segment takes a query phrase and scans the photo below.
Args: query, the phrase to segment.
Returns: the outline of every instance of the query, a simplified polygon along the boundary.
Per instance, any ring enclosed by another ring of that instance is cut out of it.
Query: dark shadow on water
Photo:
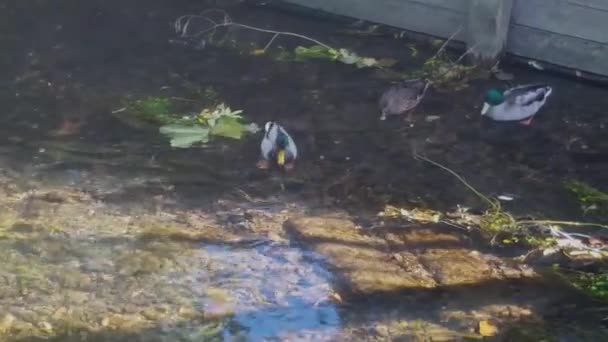
[[[472,316],[458,318],[446,316],[445,312],[467,312],[486,305],[501,305],[496,299],[498,295],[510,299],[505,303],[511,303],[515,300],[525,300],[535,303],[529,308],[533,314],[538,307],[549,313],[544,317],[556,322],[552,329],[545,331],[545,335],[555,338],[564,338],[569,335],[586,335],[597,341],[608,337],[608,328],[596,325],[597,315],[590,314],[592,302],[563,296],[558,306],[546,307],[552,303],[543,302],[542,297],[547,294],[548,283],[539,281],[510,280],[448,286],[444,286],[436,289],[412,288],[388,292],[375,292],[349,296],[342,310],[341,319],[330,308],[331,304],[320,304],[316,308],[295,298],[289,298],[289,307],[271,306],[249,312],[236,312],[233,316],[222,319],[185,321],[169,326],[152,326],[148,328],[125,331],[101,328],[93,331],[75,329],[69,332],[51,337],[28,337],[5,340],[10,342],[73,341],[108,342],[138,342],[171,341],[182,340],[179,336],[198,336],[205,326],[223,322],[224,327],[219,333],[198,337],[206,341],[220,341],[246,335],[245,340],[258,340],[280,336],[289,336],[296,340],[318,333],[325,340],[358,341],[377,336],[373,326],[401,321],[443,322],[443,326],[454,331],[463,331],[478,321]],[[411,336],[419,333],[414,325],[393,333],[391,340],[419,341]],[[348,337],[338,335],[333,329],[339,326],[361,327],[362,331],[355,336]],[[278,325],[272,320],[277,319],[282,321],[296,313],[299,306],[310,312],[310,317],[297,316],[292,322]],[[503,325],[501,336],[511,327],[517,327],[517,320],[505,313],[505,321],[515,321]],[[572,320],[585,322],[584,318],[589,320],[575,328],[570,325]],[[525,288],[532,291],[521,294],[517,288]],[[370,310],[370,307],[383,307],[382,311]],[[463,337],[457,333],[452,333],[451,338]],[[516,341],[509,339],[497,339],[501,341]],[[573,341],[582,340],[576,336]],[[433,338],[431,333],[426,338]]]
[[[147,328],[116,329],[100,328],[89,330],[57,325],[55,330],[58,334],[52,338],[30,337],[7,339],[7,341],[31,342],[44,340],[57,341],[165,341],[181,340],[179,336],[193,336],[215,330],[208,327],[216,322],[223,324],[214,337],[183,340],[223,340],[240,332],[250,340],[259,340],[264,337],[291,336],[291,340],[313,336],[315,341],[350,340],[342,337],[324,339],[328,336],[339,336],[339,328],[372,329],[360,332],[357,336],[374,335],[373,327],[394,322],[407,322],[422,321],[437,324],[453,331],[466,331],[475,325],[479,319],[473,312],[495,306],[504,306],[499,315],[508,325],[520,318],[526,322],[532,320],[528,315],[539,315],[541,319],[563,323],[560,329],[552,332],[560,335],[562,330],[567,332],[575,321],[578,329],[588,326],[598,336],[607,336],[598,327],[599,317],[593,315],[593,309],[602,306],[563,284],[555,278],[542,278],[518,278],[485,280],[472,283],[457,283],[428,288],[414,285],[398,287],[392,290],[370,290],[363,292],[349,291],[349,287],[339,280],[335,283],[344,303],[338,304],[327,301],[312,303],[294,295],[287,296],[285,305],[264,305],[252,310],[237,311],[229,318],[187,320],[170,325],[150,322]],[[204,248],[219,258],[235,263],[247,263],[237,253],[258,250],[263,257],[278,258],[277,262],[281,262],[284,255],[272,252],[276,246],[266,241],[247,241],[231,242],[218,239],[199,239],[177,234],[159,237],[152,234],[144,234],[136,239],[124,237],[95,240],[96,248],[131,244],[138,249],[145,250],[148,244],[153,245],[157,242],[181,242],[180,248]],[[353,244],[339,239],[327,240],[308,240],[307,245],[313,248],[318,245],[332,244],[361,249],[378,247],[361,243]],[[329,267],[338,278],[350,269],[333,267],[317,258],[312,261],[322,268]],[[432,248],[450,249],[452,245],[439,242],[435,245],[429,244],[412,245],[410,250]],[[359,268],[360,271],[376,274],[379,280],[388,275],[381,270]],[[26,239],[15,250],[21,253],[30,253]],[[392,336],[403,334],[402,338],[408,340],[414,332],[411,327]],[[69,240],[65,248],[75,250],[79,241]],[[63,260],[46,257],[50,263],[70,260],[65,254]],[[509,305],[515,308],[523,306],[526,312],[511,311]],[[229,268],[224,270],[227,282],[233,272]],[[282,276],[275,274],[265,274],[269,278]],[[63,242],[57,238],[46,242]],[[70,333],[62,334],[63,329],[69,329]],[[85,238],[82,243],[93,244]],[[446,234],[438,229],[437,234]],[[56,251],[60,255],[66,252]],[[382,251],[388,254],[394,251]],[[128,277],[140,276],[135,274]]]

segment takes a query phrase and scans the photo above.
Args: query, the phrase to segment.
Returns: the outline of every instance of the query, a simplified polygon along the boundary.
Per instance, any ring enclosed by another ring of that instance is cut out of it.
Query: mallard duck
[[[257,164],[259,168],[266,169],[270,167],[270,162],[274,159],[279,167],[283,167],[285,170],[289,170],[294,167],[294,163],[297,157],[297,148],[293,139],[282,126],[273,121],[270,121],[265,124],[265,132],[260,146],[262,159]]]
[[[552,87],[542,84],[532,84],[530,85],[523,85],[511,88],[503,92],[497,89],[492,89],[487,92],[481,114],[486,116],[495,121],[506,121],[519,122],[525,125],[530,125],[534,116],[545,103],[547,99],[552,93]]]
[[[380,120],[385,120],[387,115],[399,115],[412,110],[417,106],[424,96],[430,84],[429,81],[420,79],[404,80],[396,85],[392,86],[383,93],[379,101],[379,106],[382,113]]]

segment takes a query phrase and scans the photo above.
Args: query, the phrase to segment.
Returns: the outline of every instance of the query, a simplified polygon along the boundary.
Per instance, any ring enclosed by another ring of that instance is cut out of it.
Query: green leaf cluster
[[[312,45],[314,46],[307,47],[299,46],[295,48],[293,60],[296,61],[305,61],[311,59],[322,59],[332,61],[338,61],[350,65],[355,64],[358,68],[371,67],[384,67],[393,65],[396,61],[385,59],[387,60],[379,60],[367,57],[362,57],[353,52],[346,49],[336,49],[330,48],[320,45]]]
[[[568,272],[567,277],[572,284],[572,285],[580,290],[585,292],[594,297],[599,299],[608,300],[608,272],[604,272],[595,274],[594,273]]]
[[[148,121],[160,124],[167,124],[175,121],[175,118],[172,114],[172,103],[170,99],[166,97],[151,97],[146,97],[132,101],[127,102],[126,106],[128,111],[139,118]]]
[[[584,212],[595,210],[602,214],[608,213],[608,193],[603,192],[583,182],[574,180],[569,180],[564,183],[565,188],[575,195]]]
[[[204,144],[209,142],[211,136],[219,136],[234,139],[241,139],[244,133],[257,131],[257,126],[245,125],[242,121],[241,110],[233,111],[222,102],[212,110],[208,109],[204,109],[196,118],[195,122],[179,123],[173,123],[160,127],[159,131],[170,139],[172,147],[186,148],[191,146],[196,143],[200,143]]]
[[[207,143],[209,140],[209,129],[198,125],[172,124],[159,127],[159,132],[170,138],[171,147],[185,148],[189,147],[196,143]]]

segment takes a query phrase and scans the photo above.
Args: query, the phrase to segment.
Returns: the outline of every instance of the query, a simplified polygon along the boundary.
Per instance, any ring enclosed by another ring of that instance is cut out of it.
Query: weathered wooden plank
[[[460,13],[465,14],[467,10],[468,4],[468,0],[405,0],[404,2],[413,2],[420,3],[425,5],[432,6],[439,8],[448,9]]]
[[[412,31],[445,38],[450,36],[460,28],[462,28],[461,33],[455,37],[455,40],[464,41],[464,27],[465,15],[454,10],[436,6],[440,4],[445,5],[448,1],[430,1],[390,0],[283,0],[286,2],[333,13],[401,28]]]
[[[528,27],[515,24],[512,24],[508,39],[507,51],[515,55],[545,61],[566,67],[598,74],[603,75],[608,75],[608,45],[592,41],[562,35]]]
[[[608,0],[282,0],[286,2],[349,17],[366,20],[425,34],[446,38],[459,29],[461,33],[455,37],[455,41],[463,41],[488,55],[499,55],[506,39],[506,51],[516,56],[549,62],[561,67],[570,68],[600,75],[608,75],[608,46]],[[511,16],[506,15],[510,6],[502,7],[512,1]],[[475,5],[481,6],[475,14]],[[495,12],[491,16],[492,11],[491,6],[495,6]]]
[[[571,0],[516,0],[514,5],[512,20],[515,24],[538,28],[552,32],[603,43],[608,43],[608,12],[595,8],[578,4],[573,4]]]
[[[604,0],[568,0],[569,3],[575,5],[586,7],[598,10],[607,11],[608,11],[608,1]]]
[[[493,65],[503,52],[506,46],[513,0],[469,0],[467,27],[467,45],[471,52],[471,57],[476,64],[484,64]]]

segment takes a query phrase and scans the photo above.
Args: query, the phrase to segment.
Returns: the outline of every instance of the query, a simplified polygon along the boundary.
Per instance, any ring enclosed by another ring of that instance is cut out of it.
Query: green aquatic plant
[[[592,273],[573,270],[562,268],[555,266],[554,269],[557,275],[564,279],[573,286],[578,289],[597,299],[608,300],[608,272]]]
[[[425,61],[421,68],[412,72],[407,78],[423,78],[429,80],[435,88],[454,91],[468,87],[468,83],[471,79],[484,75],[476,65],[467,65],[461,62],[469,54],[474,51],[475,46],[468,49],[456,59],[452,60],[446,52],[447,45],[461,32],[462,28],[458,28],[447,40],[432,40],[431,45],[436,46],[440,46],[436,53]]]
[[[517,228],[515,219],[507,212],[503,211],[499,203],[497,203],[482,214],[480,222],[480,227],[485,230],[494,233],[505,232],[509,232],[513,233]]]
[[[581,241],[576,238],[574,234],[568,234],[560,229],[561,226],[582,226],[608,228],[605,224],[569,221],[545,220],[521,220],[517,219],[508,212],[502,209],[500,202],[497,198],[491,198],[478,191],[461,176],[447,167],[425,157],[415,153],[414,158],[427,162],[448,172],[458,179],[461,183],[481,199],[488,204],[488,208],[481,216],[478,225],[480,229],[494,234],[493,242],[500,233],[506,233],[511,237],[504,239],[509,243],[523,241],[535,247],[545,247],[549,245],[553,245],[557,239],[565,241],[561,246],[565,247],[570,246],[576,246],[584,250],[593,252],[597,255],[606,256],[592,248],[584,246]],[[549,231],[549,236],[533,234],[530,230],[529,227],[543,227],[545,231]]]
[[[151,96],[133,100],[127,100],[125,108],[128,112],[137,117],[144,120],[159,124],[167,124],[175,121],[176,117],[172,112],[172,102],[170,98],[166,97],[156,97]]]
[[[602,272],[604,273],[594,274],[589,273],[579,276],[579,285],[582,290],[587,292],[591,295],[597,298],[608,300],[608,272]]]
[[[241,110],[234,111],[223,103],[221,103],[211,110],[207,108],[203,109],[193,122],[175,123],[163,126],[159,128],[160,133],[165,135],[170,138],[172,147],[186,148],[198,143],[205,144],[209,142],[211,136],[217,136],[234,139],[241,139],[246,132],[257,132],[258,129],[256,124],[247,125],[242,122]]]
[[[312,45],[314,46],[307,47],[299,46],[294,49],[294,54],[293,59],[296,61],[304,61],[310,59],[320,59],[333,61],[337,60],[340,56],[338,50],[319,45]]]
[[[209,129],[199,125],[185,124],[169,124],[159,128],[160,133],[170,138],[170,143],[172,147],[185,148],[190,147],[196,143],[201,143],[206,144],[209,140]]]
[[[429,59],[424,63],[420,73],[424,77],[432,81],[435,86],[439,87],[444,86],[454,90],[458,90],[468,86],[467,82],[476,68],[475,66],[471,66],[460,64],[460,61],[452,62],[445,57],[433,57]]]
[[[222,102],[220,96],[215,88],[211,86],[208,86],[196,92],[200,101],[209,106],[214,106]]]
[[[523,244],[527,246],[534,247],[547,248],[555,245],[556,239],[552,237],[548,237],[538,236],[528,234],[524,231],[520,232],[516,232],[501,240],[502,243],[506,245],[513,244]]]
[[[197,92],[200,101],[174,97],[146,97],[134,100],[128,100],[123,110],[140,119],[160,125],[159,132],[169,138],[172,147],[186,148],[198,143],[207,144],[211,136],[215,136],[236,139],[241,139],[246,132],[257,132],[258,128],[253,124],[247,125],[242,122],[241,110],[233,110],[225,104],[219,101],[219,96],[213,87],[207,87]],[[197,115],[176,114],[175,105],[173,100],[206,105],[204,109]]]
[[[278,37],[283,36],[295,37],[315,44],[308,47],[300,46],[296,47],[292,53],[282,51],[277,57],[278,60],[288,61],[303,61],[311,59],[321,59],[333,61],[338,61],[347,64],[353,64],[360,68],[367,67],[384,67],[394,65],[396,61],[389,59],[383,59],[379,60],[372,58],[359,56],[352,51],[343,48],[337,49],[310,37],[296,33],[291,32],[270,30],[234,22],[224,10],[213,9],[204,12],[198,15],[185,15],[177,18],[174,24],[175,31],[183,38],[196,37],[206,44],[216,41],[215,37],[218,33],[218,29],[225,27],[235,27],[265,33],[272,34],[272,37],[262,49],[257,48],[251,51],[251,55],[261,55],[265,54],[272,44]],[[202,20],[207,24],[202,28],[194,29],[192,23],[195,20]],[[220,41],[225,41],[225,39],[220,39]]]
[[[564,183],[565,188],[574,194],[581,206],[582,210],[586,213],[590,211],[596,211],[602,215],[608,214],[608,194],[595,188],[584,182],[573,180],[569,180]]]
[[[505,231],[512,232],[516,230],[517,226],[515,218],[511,215],[503,210],[499,200],[487,196],[478,191],[461,176],[449,168],[419,154],[415,154],[414,158],[422,160],[444,170],[451,174],[457,179],[466,187],[488,205],[488,209],[482,214],[479,223],[481,229],[494,233],[503,232]]]
[[[382,63],[378,60],[374,58],[362,57],[352,51],[343,48],[339,49],[330,48],[319,45],[314,45],[310,47],[299,46],[294,49],[294,61],[304,61],[310,59],[322,59],[332,61],[338,61],[344,63],[344,64],[355,65],[359,68],[370,67],[380,67],[386,65],[386,62]]]
[[[195,116],[185,115],[184,113],[188,112],[196,107],[213,108],[222,102],[220,96],[214,87],[208,86],[201,88],[189,81],[183,80],[180,86],[180,92],[183,92],[186,97],[174,96],[152,96],[136,97],[128,96],[122,100],[123,107],[114,111],[113,114],[124,113],[119,116],[124,120],[130,118],[134,118],[139,120],[157,125],[165,125],[177,123],[182,123],[195,122]]]

